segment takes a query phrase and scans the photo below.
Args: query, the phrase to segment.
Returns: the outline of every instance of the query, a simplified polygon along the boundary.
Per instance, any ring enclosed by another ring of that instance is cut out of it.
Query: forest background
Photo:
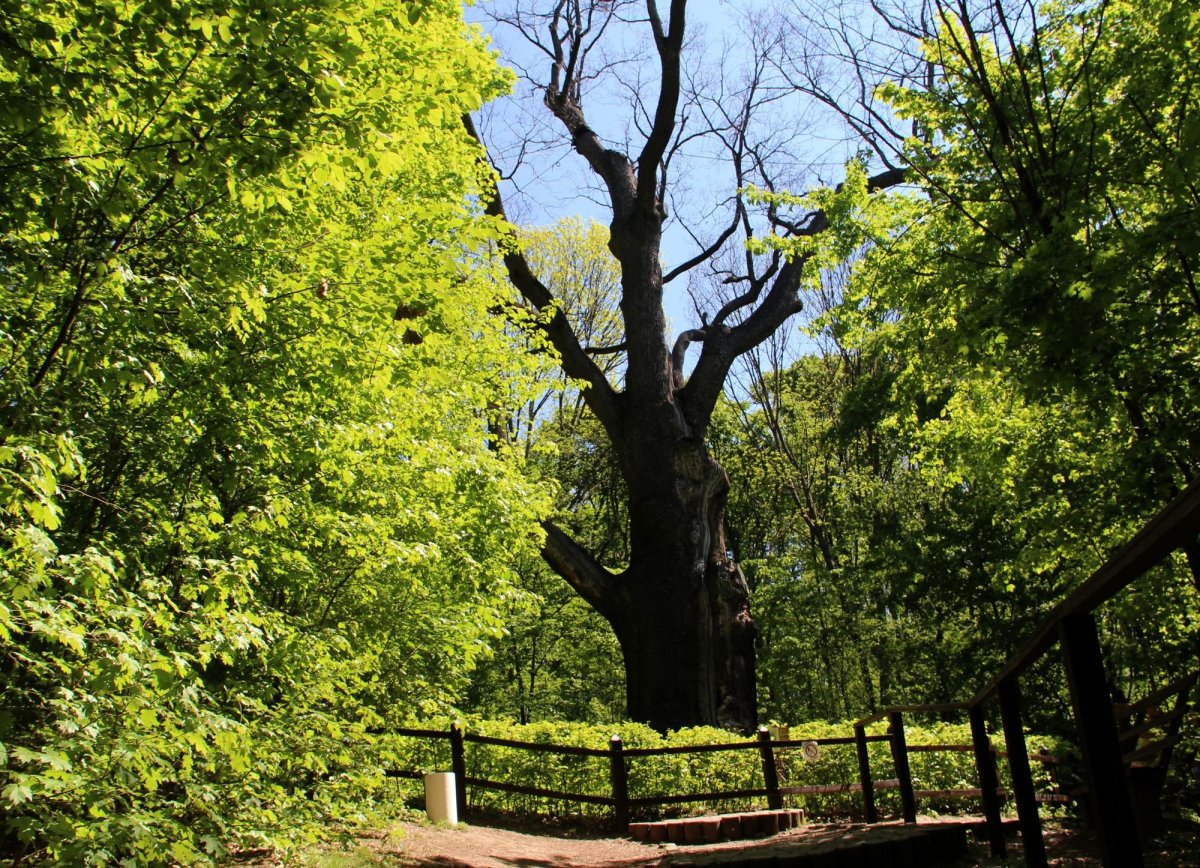
[[[0,261],[4,282],[0,331],[0,642],[5,660],[0,726],[4,851],[39,861],[195,862],[221,858],[232,845],[298,846],[337,819],[367,821],[380,785],[371,732],[437,715],[617,723],[626,713],[621,651],[611,629],[539,556],[550,516],[613,568],[629,560],[628,506],[609,446],[542,336],[549,312],[518,303],[495,253],[517,243],[576,331],[596,348],[621,344],[620,277],[604,226],[578,219],[515,231],[484,209],[495,175],[461,121],[514,84],[455,2],[2,2],[0,6]],[[764,270],[785,257],[805,261],[803,340],[790,325],[740,358],[708,428],[708,445],[731,479],[725,518],[728,546],[752,593],[760,720],[838,721],[888,704],[958,699],[1010,653],[1045,611],[1193,477],[1200,465],[1197,411],[1200,15],[1178,2],[933,5],[871,8],[878,28],[847,27],[868,9],[789,6],[745,15],[745,62],[696,81],[694,112],[783,91],[834,111],[855,133],[855,157],[837,170],[728,175],[725,195],[754,230],[751,246],[699,220],[689,227],[712,260],[686,278],[696,315],[721,298],[730,257]],[[1199,557],[1191,551],[1105,610],[1102,624],[1116,696],[1144,693],[1195,655]],[[786,153],[802,130],[755,129],[712,115],[707,133],[752,153]],[[1069,719],[1066,698],[1048,675],[1038,682],[1044,731]],[[597,2],[581,6],[639,33],[643,4]],[[905,187],[871,190],[866,179],[879,168],[905,170]],[[819,236],[787,231],[818,214],[829,224]],[[599,355],[605,376],[621,377],[621,355]]]

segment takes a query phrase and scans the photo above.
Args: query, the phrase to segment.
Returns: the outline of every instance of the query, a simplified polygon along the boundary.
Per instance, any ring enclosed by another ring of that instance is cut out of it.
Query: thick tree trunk
[[[547,536],[543,554],[549,564],[611,624],[621,646],[625,665],[629,716],[662,731],[706,724],[750,733],[756,727],[755,624],[750,614],[748,585],[726,548],[724,517],[729,481],[724,469],[710,457],[701,440],[682,435],[688,428],[672,407],[665,412],[639,412],[627,423],[627,437],[617,442],[619,462],[629,489],[630,563],[619,575],[609,572],[551,522],[546,524]]]
[[[736,569],[714,567],[699,575],[686,569],[671,576],[658,575],[655,587],[631,595],[631,603],[612,621],[624,654],[629,716],[661,731],[702,724],[749,732],[757,725],[754,668],[754,626]],[[671,590],[684,584],[687,594]]]
[[[635,450],[630,479],[631,562],[603,609],[621,644],[625,663],[629,716],[661,730],[704,724],[749,732],[757,723],[754,645],[756,627],[750,615],[748,586],[726,549],[723,523],[728,481],[725,471],[698,441],[674,438]]]

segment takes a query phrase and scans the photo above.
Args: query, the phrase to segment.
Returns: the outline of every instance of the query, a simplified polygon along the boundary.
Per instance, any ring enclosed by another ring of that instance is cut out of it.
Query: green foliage
[[[748,749],[626,758],[631,799],[763,788],[761,757],[756,745]],[[494,781],[591,796],[612,797],[609,757],[577,757],[467,742],[466,751],[467,775]],[[473,718],[464,725],[467,733],[532,743],[580,747],[606,752],[612,735],[620,735],[625,750],[738,743],[729,731],[700,727],[661,734],[643,725],[627,722],[606,725],[554,722],[527,724]],[[858,783],[857,749],[852,745],[822,745],[817,762],[804,761],[798,749],[776,749],[781,787]],[[911,752],[910,763],[915,789],[939,790],[962,789],[979,786],[971,751]],[[611,817],[611,808],[471,787],[468,792],[472,807],[558,817]],[[381,761],[392,768],[441,772],[449,768],[448,740],[387,736]],[[788,805],[804,808],[810,817],[860,817],[863,803],[859,792],[788,796]],[[908,745],[935,744],[970,745],[969,725],[940,723],[924,726],[910,721],[905,724]],[[761,808],[764,800],[742,798],[645,809],[646,817]],[[814,722],[791,727],[786,738],[797,741],[852,736],[852,721],[830,723]],[[895,777],[889,742],[873,741],[869,745],[873,777],[878,781]],[[921,803],[921,812],[948,813],[978,809],[969,799],[940,799]],[[879,789],[876,795],[881,812],[898,814],[901,807],[896,789]],[[1060,755],[1065,743],[1052,738],[1030,735],[1030,743],[1040,751]],[[1047,767],[1033,764],[1039,790],[1054,790]],[[404,783],[397,793],[412,798],[421,796],[420,782]],[[449,719],[421,722],[420,729],[448,730]],[[887,726],[878,723],[867,732],[882,735]],[[1008,784],[1001,762],[1002,786]]]
[[[1038,12],[1036,38],[1020,44],[1004,33],[947,14],[924,51],[938,73],[929,89],[891,87],[887,96],[923,135],[909,142],[908,159],[926,200],[919,220],[866,258],[842,313],[864,333],[877,330],[905,365],[896,387],[922,464],[939,467],[946,484],[1001,494],[1008,502],[1000,516],[1017,546],[995,577],[1010,593],[1040,586],[1060,593],[1076,585],[1199,472],[1194,393],[1200,314],[1194,276],[1200,248],[1190,224],[1197,207],[1196,116],[1190,109],[1200,85],[1196,56],[1182,47],[1196,41],[1200,19],[1177,3],[1117,4],[1052,4]],[[1194,644],[1194,628],[1180,628],[1197,611],[1198,561],[1170,563],[1138,590],[1102,611],[1102,628],[1111,643],[1115,690],[1137,694],[1169,678]],[[912,409],[931,394],[939,397],[937,412],[920,420]]]
[[[614,722],[625,717],[624,668],[613,628],[538,557],[515,559],[516,582],[501,604],[502,634],[489,641],[489,653],[474,673],[466,707],[485,717],[512,717],[522,723],[543,720]],[[607,565],[619,569],[628,559],[625,488],[613,451],[598,422],[585,411],[578,387],[559,371],[557,382],[546,378],[525,403],[512,409],[502,426],[509,439],[525,448],[530,465],[557,493],[555,521]],[[570,217],[550,227],[521,228],[517,233],[525,258],[553,294],[580,341],[589,347],[610,348],[620,343],[620,269],[608,249],[609,230],[600,224]],[[596,362],[609,377],[618,375],[622,355],[614,352],[595,356]],[[535,350],[541,348],[535,329],[524,330]],[[516,322],[529,325],[520,315]]]
[[[757,189],[748,190],[748,198],[751,202],[824,215],[825,229],[814,234],[789,236],[772,234],[749,239],[747,247],[753,254],[775,249],[784,251],[789,258],[804,261],[804,284],[810,289],[819,289],[825,273],[840,266],[867,244],[882,244],[913,215],[913,203],[908,198],[884,195],[881,191],[869,192],[866,164],[861,158],[846,162],[845,180],[836,188],[818,187],[802,195]]]
[[[942,4],[934,33],[922,43],[930,78],[883,88],[883,95],[914,131],[903,152],[915,192],[867,195],[859,171],[839,190],[770,198],[780,206],[830,209],[830,239],[778,243],[824,268],[822,292],[840,296],[815,321],[823,355],[765,376],[721,455],[735,479],[753,479],[754,498],[730,500],[747,572],[755,583],[765,640],[761,659],[769,714],[840,716],[873,703],[943,701],[967,695],[1053,603],[1082,581],[1200,471],[1195,400],[1200,312],[1196,291],[1197,117],[1192,109],[1200,86],[1194,44],[1200,19],[1177,3],[1054,3],[983,12]],[[1200,558],[1190,550],[1099,613],[1116,694],[1140,695],[1169,678],[1194,650]],[[1028,692],[1038,698],[1036,726],[1060,728],[1066,716],[1059,672],[1037,672]],[[844,293],[830,287],[831,266],[852,250]]]
[[[0,3],[0,200],[0,621],[4,706],[0,719],[1,848],[5,855],[57,864],[185,864],[220,859],[231,847],[267,845],[286,849],[368,817],[382,788],[365,733],[395,706],[433,711],[453,706],[488,638],[500,632],[499,602],[511,580],[510,558],[536,546],[536,521],[547,507],[512,450],[488,448],[484,409],[526,394],[538,365],[487,313],[497,301],[483,252],[496,233],[473,206],[485,172],[459,118],[507,85],[477,32],[465,30],[456,3],[193,3]]]
[[[998,666],[1036,624],[1039,609],[1060,590],[1047,583],[1022,583],[1019,592],[999,583],[1022,551],[1008,535],[1014,524],[1003,499],[986,486],[966,487],[947,482],[943,469],[918,457],[912,440],[895,421],[891,388],[898,375],[896,361],[876,347],[831,343],[825,353],[807,355],[786,369],[766,373],[753,385],[754,404],[724,406],[713,421],[714,450],[734,480],[727,517],[738,556],[754,591],[761,641],[758,657],[762,716],[787,719],[805,716],[835,720],[899,703],[942,702],[963,698],[978,689],[980,674]],[[835,340],[822,328],[822,340]]]
[[[1178,47],[1196,39],[1197,18],[1174,3],[1050,6],[1039,15],[1037,41],[1009,45],[999,32],[976,32],[969,22],[945,15],[939,33],[924,46],[938,73],[932,89],[887,89],[898,112],[914,120],[926,137],[910,141],[908,158],[927,201],[920,217],[893,243],[880,245],[860,274],[847,316],[896,321],[890,328],[909,368],[902,386],[911,393],[956,392],[964,381],[980,378],[980,389],[1010,391],[1035,414],[1049,414],[1061,426],[1054,437],[1068,452],[1050,475],[1070,483],[1110,475],[1127,514],[1145,515],[1197,473],[1194,404],[1184,394],[1198,378],[1195,362],[1200,313],[1193,277],[1199,248],[1184,216],[1196,210],[1195,114],[1184,109],[1200,86],[1195,56]],[[1070,527],[1076,516],[1098,523],[1075,499],[1074,515],[1058,515]],[[953,427],[958,407],[951,405],[941,415]],[[1067,445],[1074,440],[1085,445],[1087,457]],[[1105,470],[1087,466],[1092,455]]]
[[[528,556],[514,565],[516,577],[513,587],[505,594],[498,608],[504,632],[489,641],[489,653],[475,669],[463,706],[478,715],[494,718],[512,717],[520,723],[560,720],[589,721],[602,724],[620,721],[625,717],[624,673],[618,644],[610,626],[538,557]]]
[[[621,277],[620,265],[609,250],[609,229],[600,222],[575,218],[562,218],[550,227],[524,227],[518,230],[521,249],[531,269],[552,293],[558,306],[567,317],[582,345],[595,348],[611,348],[621,343],[622,327],[619,308]],[[615,374],[621,356],[611,353],[596,357],[596,363],[609,375]]]
[[[342,740],[340,729],[361,734],[370,714],[352,695],[362,689],[363,678],[338,657],[352,650],[337,635],[300,635],[279,616],[253,604],[253,570],[246,561],[187,558],[170,588],[155,575],[134,572],[115,552],[92,548],[77,554],[61,554],[45,531],[28,525],[13,532],[4,560],[5,605],[0,626],[7,661],[3,718],[6,830],[22,843],[46,848],[35,856],[63,863],[100,863],[128,858],[141,863],[201,861],[221,856],[232,841],[286,844],[309,822],[367,803],[355,790],[363,785],[362,763],[329,743]],[[214,685],[214,670],[236,664],[253,670],[237,685]],[[252,687],[269,677],[295,688],[277,691],[285,703],[262,701]],[[302,781],[315,783],[331,772],[340,779],[314,794],[295,791]]]

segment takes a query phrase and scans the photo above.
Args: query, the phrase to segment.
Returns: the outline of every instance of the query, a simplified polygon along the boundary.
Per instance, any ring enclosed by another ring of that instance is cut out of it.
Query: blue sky
[[[560,217],[577,215],[607,223],[610,218],[602,192],[581,159],[567,147],[546,150],[526,149],[523,161],[516,158],[518,139],[529,135],[562,141],[562,132],[530,87],[522,82],[514,95],[484,109],[480,125],[501,171],[514,173],[514,179],[501,186],[511,220],[524,224],[550,224]],[[690,48],[704,74],[736,78],[738,69],[749,61],[749,54],[736,44],[748,25],[744,10],[753,3],[724,0],[692,0],[688,5]],[[690,214],[671,215],[684,218],[701,238],[714,238],[732,213],[719,207],[732,191],[732,175],[720,157],[696,147],[689,161],[675,172],[674,179],[686,186],[687,196],[679,205],[693,210]],[[617,85],[584,95],[588,123],[606,140],[634,157],[642,142],[635,137],[627,148],[624,141],[630,117],[631,94]],[[485,0],[478,8],[467,8],[467,19],[483,23],[504,59],[517,68],[525,66],[543,75],[549,62],[510,31],[493,28],[482,11],[492,4]],[[837,182],[846,147],[829,141],[836,135],[820,135],[817,127],[810,127],[808,137],[797,141],[797,167],[801,159],[823,165],[819,173]],[[684,276],[667,286],[664,305],[675,332],[692,325],[695,319]],[[662,251],[667,268],[692,256],[698,248],[678,220],[668,222]],[[646,84],[641,93],[649,101],[655,96],[654,66],[644,71]],[[626,54],[636,54],[636,43],[625,42]],[[651,59],[647,46],[641,46],[641,56]],[[669,0],[660,0],[665,12]],[[787,111],[804,111],[791,105]]]

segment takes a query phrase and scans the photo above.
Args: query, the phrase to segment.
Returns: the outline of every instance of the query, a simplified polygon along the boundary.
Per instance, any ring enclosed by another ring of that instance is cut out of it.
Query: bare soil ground
[[[359,838],[358,857],[353,864],[388,864],[394,866],[457,868],[637,868],[653,866],[669,867],[699,855],[726,856],[734,863],[739,857],[775,855],[802,846],[829,846],[841,838],[902,831],[902,824],[885,824],[875,827],[811,824],[768,838],[711,844],[639,844],[628,838],[609,837],[561,826],[498,823],[491,818],[486,825],[433,826],[419,822],[402,822],[383,835]],[[1101,861],[1089,853],[1090,839],[1056,829],[1047,835],[1053,866],[1098,867]],[[1021,864],[1019,842],[1010,843],[1008,863],[990,857],[986,844],[973,845],[971,859],[961,863],[961,867]]]
[[[677,845],[646,844],[563,826],[490,819],[448,827],[418,822],[398,822],[387,832],[360,836],[349,850],[328,850],[304,860],[302,864],[321,866],[352,866],[383,865],[428,868],[643,868],[679,865],[702,853],[711,857],[724,852],[731,858],[782,854],[799,846],[825,846],[846,835],[889,834],[887,823],[876,827],[812,824],[768,838],[715,844]],[[1079,827],[1049,824],[1045,834],[1050,865],[1065,868],[1099,868],[1101,863],[1093,834]],[[1200,863],[1200,835],[1194,830],[1176,830],[1168,839],[1156,843],[1147,854],[1148,868],[1193,868]],[[985,842],[972,840],[970,856],[957,867],[1024,865],[1019,838],[1009,840],[1007,861],[992,857]],[[268,859],[252,863],[264,867],[283,863]],[[947,822],[946,818],[922,818],[922,822]]]

